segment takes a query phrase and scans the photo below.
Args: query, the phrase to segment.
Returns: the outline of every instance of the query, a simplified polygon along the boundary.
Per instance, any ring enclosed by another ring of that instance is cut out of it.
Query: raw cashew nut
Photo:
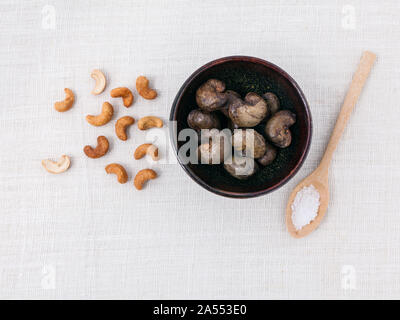
[[[116,134],[119,139],[124,141],[127,140],[126,128],[131,125],[134,124],[135,120],[135,119],[129,116],[125,116],[119,119],[118,119],[115,125],[115,130]]]
[[[141,130],[146,130],[155,127],[159,128],[163,127],[163,122],[160,118],[153,116],[148,116],[141,118],[138,122],[138,128]]]
[[[291,132],[289,128],[296,122],[296,115],[288,110],[281,110],[274,114],[267,122],[265,128],[265,132],[268,139],[275,144],[278,148],[285,148],[290,145],[292,140],[292,136]]]
[[[55,174],[61,173],[65,171],[69,168],[70,164],[70,158],[66,155],[62,155],[60,159],[56,162],[51,160],[45,159],[47,160],[42,160],[42,166],[49,172]]]
[[[65,87],[64,91],[66,95],[66,98],[62,101],[55,102],[54,107],[58,112],[64,112],[70,109],[72,106],[74,102],[74,95],[72,91],[70,89],[66,88]]]
[[[209,79],[206,83],[202,84],[196,91],[196,101],[198,105],[203,111],[210,112],[223,108],[228,100],[229,96],[225,92],[225,83],[217,79]]]
[[[154,170],[150,169],[142,169],[144,170],[140,170],[136,175],[134,179],[134,184],[137,190],[141,190],[146,182],[151,179],[155,179],[157,177],[157,173]]]
[[[143,144],[137,147],[134,153],[134,157],[137,161],[138,160],[142,158],[147,154],[151,156],[153,160],[153,161],[157,161],[159,159],[158,156],[158,148],[152,144],[148,143],[147,144]]]
[[[259,124],[268,114],[268,106],[266,102],[262,97],[257,94],[253,92],[249,92],[245,97],[243,101],[241,98],[236,98],[231,99],[228,110],[229,116],[233,123],[240,127],[253,127]]]
[[[113,108],[111,104],[107,102],[104,102],[102,106],[102,110],[100,115],[95,116],[91,115],[86,115],[86,119],[88,123],[94,126],[100,126],[104,125],[110,121],[112,117],[113,113]]]
[[[127,182],[128,178],[127,172],[126,171],[122,165],[115,163],[113,163],[108,165],[104,168],[107,173],[108,174],[112,173],[117,175],[117,179],[119,183],[123,184]]]
[[[99,158],[105,155],[107,152],[109,148],[109,143],[106,137],[104,136],[99,136],[97,139],[97,144],[96,148],[93,148],[89,145],[85,146],[84,149],[84,153],[89,157],[94,159]]]
[[[117,87],[119,88],[112,89],[110,93],[111,97],[115,98],[120,97],[122,97],[124,106],[126,107],[130,107],[132,105],[133,101],[134,98],[132,93],[128,88],[124,87]]]
[[[262,96],[266,102],[267,103],[270,115],[272,115],[276,113],[280,108],[280,103],[279,99],[274,93],[270,92],[267,92],[262,95]]]
[[[189,114],[187,118],[187,122],[188,124],[192,129],[200,131],[202,129],[210,129],[215,128],[219,129],[220,127],[220,121],[216,113],[211,113],[205,112],[200,109],[193,109]]]
[[[94,95],[97,95],[103,92],[106,86],[106,80],[105,76],[100,70],[96,69],[92,71],[91,76],[96,82],[95,86],[91,93]]]
[[[260,158],[265,154],[266,150],[266,142],[263,136],[253,129],[235,129],[232,138],[232,145],[235,151],[240,155],[255,158],[255,159]]]
[[[149,88],[149,81],[146,77],[142,76],[139,76],[136,80],[136,88],[138,92],[143,98],[151,100],[157,97],[157,92],[154,90]]]

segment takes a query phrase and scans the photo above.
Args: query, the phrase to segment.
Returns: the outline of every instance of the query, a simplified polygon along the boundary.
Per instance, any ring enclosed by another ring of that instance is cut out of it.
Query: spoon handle
[[[357,70],[354,75],[339,114],[332,134],[319,167],[319,170],[328,171],[331,159],[343,132],[346,126],[352,112],[356,104],[373,65],[376,58],[376,55],[369,51],[365,51],[362,56],[359,64]]]

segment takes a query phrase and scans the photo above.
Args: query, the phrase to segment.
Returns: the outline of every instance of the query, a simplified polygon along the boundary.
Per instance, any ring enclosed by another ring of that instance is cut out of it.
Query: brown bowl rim
[[[177,133],[173,124],[169,129],[171,142],[174,148],[175,154],[180,165],[189,176],[198,184],[207,190],[221,196],[232,198],[249,198],[256,197],[267,194],[278,189],[288,182],[292,178],[293,178],[302,166],[308,154],[311,143],[313,128],[311,114],[308,103],[303,92],[297,83],[288,73],[278,66],[268,61],[255,57],[250,56],[234,55],[220,58],[209,62],[199,68],[190,75],[180,88],[173,102],[170,114],[170,120],[171,122],[176,120],[177,110],[177,106],[180,102],[183,94],[186,90],[188,86],[195,77],[204,71],[216,65],[222,64],[231,61],[242,61],[261,64],[277,72],[282,76],[286,78],[297,91],[302,101],[305,111],[307,122],[307,139],[305,147],[301,156],[292,170],[281,180],[277,183],[267,188],[254,192],[234,192],[222,190],[213,187],[205,182],[192,171],[188,165],[182,163],[179,156],[176,142],[174,138]]]

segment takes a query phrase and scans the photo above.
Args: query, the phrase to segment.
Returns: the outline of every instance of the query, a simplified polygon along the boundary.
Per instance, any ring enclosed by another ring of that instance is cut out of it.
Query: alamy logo
[[[341,271],[342,276],[341,283],[342,289],[347,290],[355,290],[356,288],[356,271],[354,266],[350,265],[343,265]]]
[[[343,18],[342,19],[342,28],[348,30],[353,30],[357,27],[356,26],[355,7],[351,5],[344,5],[342,9]]]
[[[53,30],[55,29],[56,17],[56,11],[54,6],[50,5],[45,5],[42,9],[41,14],[42,12],[42,19],[41,23],[42,29],[49,30]]]
[[[42,269],[42,274],[41,285],[42,289],[49,290],[55,289],[56,283],[56,270],[54,266],[52,265],[44,265]]]

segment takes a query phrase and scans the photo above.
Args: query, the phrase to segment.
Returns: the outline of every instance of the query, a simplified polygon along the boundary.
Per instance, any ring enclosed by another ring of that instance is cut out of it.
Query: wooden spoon
[[[347,123],[352,111],[353,110],[360,95],[376,58],[376,54],[366,51],[363,54],[357,70],[353,77],[351,84],[346,96],[327,147],[320,164],[313,172],[296,186],[290,195],[286,209],[286,225],[289,232],[293,237],[298,238],[304,237],[317,228],[324,216],[328,206],[329,198],[328,173],[332,157],[338,143]],[[316,218],[299,230],[296,230],[292,220],[292,210],[291,206],[294,200],[296,195],[302,188],[311,185],[315,186],[320,195],[320,204]]]

